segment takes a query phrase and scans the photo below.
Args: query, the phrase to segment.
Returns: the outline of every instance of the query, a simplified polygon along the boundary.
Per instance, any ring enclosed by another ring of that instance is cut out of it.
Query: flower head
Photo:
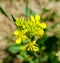
[[[36,41],[39,37],[43,36],[44,33],[44,29],[46,29],[46,24],[45,23],[41,22],[41,20],[40,19],[42,18],[40,17],[41,16],[36,14],[35,16],[33,16],[31,15],[30,18],[28,20],[25,20],[24,18],[21,18],[19,19],[18,18],[16,19],[15,23],[17,27],[17,30],[16,31],[14,31],[14,34],[16,36],[16,44],[22,44],[21,42],[24,42],[24,40],[28,39],[29,41],[19,48],[24,49],[25,45],[26,45],[26,47],[29,52],[31,50],[31,51],[38,51],[40,49],[37,47]],[[37,39],[35,38],[32,40],[31,37],[37,37]],[[33,41],[33,40],[35,40]],[[31,40],[32,40],[32,41]]]
[[[37,46],[36,41],[31,42],[31,40],[27,45],[28,48],[26,49],[29,51],[38,51],[40,49],[36,46],[36,44]]]
[[[25,34],[26,34],[27,30],[26,29],[21,31],[18,30],[17,29],[14,33],[16,37],[16,44],[20,44],[22,40],[25,40],[27,38]]]

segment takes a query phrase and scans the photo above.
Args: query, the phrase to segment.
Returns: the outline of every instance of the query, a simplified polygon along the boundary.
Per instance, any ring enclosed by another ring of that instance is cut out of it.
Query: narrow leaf
[[[0,5],[0,12],[4,15],[10,19],[9,17],[2,7]]]
[[[16,21],[15,17],[11,14],[11,16],[14,22]]]

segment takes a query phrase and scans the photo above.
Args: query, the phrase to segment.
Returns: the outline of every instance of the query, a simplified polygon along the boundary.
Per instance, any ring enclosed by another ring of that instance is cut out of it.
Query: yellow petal
[[[40,50],[39,49],[38,47],[34,46],[33,50],[36,51]]]
[[[36,45],[36,40],[35,41],[34,39],[33,44]]]
[[[17,38],[16,40],[16,44],[20,44],[21,42],[21,38]]]
[[[22,25],[22,28],[25,29],[25,25]]]
[[[20,38],[23,40],[25,40],[27,37],[25,35]]]
[[[34,16],[31,15],[30,17],[31,21],[35,21]]]
[[[28,47],[27,50],[30,51],[31,50],[32,52],[32,48],[30,47]]]
[[[14,35],[19,35],[20,34],[19,30],[15,30],[17,31],[14,31]]]
[[[21,34],[24,34],[22,35],[27,34],[25,33],[29,30],[25,29],[21,31]]]
[[[29,31],[26,29],[24,29],[25,34],[27,32]]]
[[[21,21],[24,21],[24,17],[23,18],[22,16]]]
[[[20,21],[17,17],[16,20],[15,24],[18,26],[20,26]]]
[[[39,35],[43,36],[42,35],[44,34],[44,30],[40,30],[38,31]]]
[[[45,29],[46,28],[46,24],[45,23],[41,23],[40,26]]]
[[[36,22],[37,21],[41,20],[40,19],[40,15],[35,15]]]

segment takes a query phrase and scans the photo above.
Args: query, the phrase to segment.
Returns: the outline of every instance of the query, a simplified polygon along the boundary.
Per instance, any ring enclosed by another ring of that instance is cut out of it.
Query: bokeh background
[[[58,53],[60,49],[60,0],[0,0],[0,7],[1,5],[0,11],[2,7],[7,14],[7,16],[8,14],[11,19],[11,13],[14,17],[18,18],[16,17],[20,18],[21,16],[25,17],[29,17],[32,13],[33,15],[36,14],[42,15],[41,16],[42,19],[41,20],[45,22],[47,25],[47,30],[46,34],[49,38],[50,37],[51,42],[50,41],[49,44],[47,45],[51,44],[50,43],[53,44],[53,45],[51,45],[50,46],[49,48],[47,47],[49,46],[46,47],[49,49],[55,44],[55,46],[54,47],[56,48],[56,53]],[[8,47],[10,42],[14,42],[14,37],[13,32],[16,28],[16,27],[13,21],[8,18],[5,16],[0,12],[0,63],[3,63],[4,60],[3,59],[7,57],[9,54],[10,53],[6,52],[6,50]],[[16,58],[13,58],[13,60],[14,62],[12,63],[17,63],[15,62],[20,63],[21,63],[19,59],[18,62]],[[60,63],[58,62],[46,62],[49,63]],[[57,43],[55,41],[58,39]],[[51,40],[51,36],[53,39]],[[57,47],[55,47],[57,45],[59,46]],[[54,61],[56,60],[51,60]],[[8,63],[10,62],[5,62]]]

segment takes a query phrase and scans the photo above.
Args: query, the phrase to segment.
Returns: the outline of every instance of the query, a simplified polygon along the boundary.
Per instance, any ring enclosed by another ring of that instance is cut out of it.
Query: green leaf
[[[43,8],[42,11],[43,14],[49,11],[51,11],[45,8]]]
[[[0,12],[4,15],[10,19],[9,17],[2,7],[0,5]]]
[[[53,20],[54,22],[54,18],[57,16],[55,12],[52,13],[52,14],[43,18],[42,16],[41,19],[43,21],[48,21],[48,20],[52,22]],[[45,13],[43,10],[43,15]]]
[[[43,35],[43,36],[39,38],[37,42],[39,46],[40,48],[42,44],[43,46],[45,41],[48,37],[47,35]]]
[[[46,61],[47,61],[48,57],[46,54],[45,56],[41,58],[41,62]]]
[[[24,51],[22,52],[18,55],[17,56],[18,59],[25,60],[25,58],[27,62],[28,59],[26,59],[27,55],[27,53],[28,52]]]
[[[33,63],[35,62],[31,59],[30,58],[29,63]]]
[[[57,51],[56,50],[58,46],[57,44],[58,38],[55,36],[50,36],[52,37],[48,37],[45,41],[44,43],[46,47],[46,50],[45,51],[49,52],[53,51]]]
[[[34,63],[39,63],[39,59],[38,58],[34,60]]]
[[[16,53],[20,51],[20,46],[21,45],[13,44],[7,49],[12,53]]]
[[[17,55],[17,58],[23,60],[24,60],[24,57],[20,55]]]
[[[16,21],[15,17],[11,14],[11,16],[14,22]]]

